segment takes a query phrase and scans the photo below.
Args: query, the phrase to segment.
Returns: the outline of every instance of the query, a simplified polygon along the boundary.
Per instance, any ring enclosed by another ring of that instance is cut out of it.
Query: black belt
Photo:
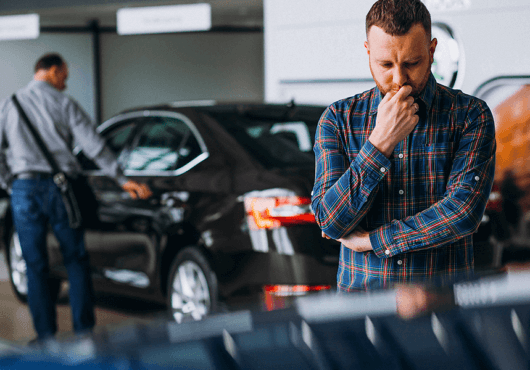
[[[51,173],[39,172],[23,172],[25,173],[20,173],[16,175],[15,176],[16,179],[47,179],[52,177],[53,176]]]

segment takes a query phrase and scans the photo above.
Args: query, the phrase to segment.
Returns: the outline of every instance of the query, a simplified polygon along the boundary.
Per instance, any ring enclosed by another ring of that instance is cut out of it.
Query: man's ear
[[[366,50],[368,55],[370,54],[370,51],[368,41],[365,41],[364,44],[364,46]]]
[[[431,64],[433,63],[434,59],[434,54],[436,49],[437,43],[437,39],[435,38],[434,37],[431,41],[429,49],[430,56],[430,60]]]

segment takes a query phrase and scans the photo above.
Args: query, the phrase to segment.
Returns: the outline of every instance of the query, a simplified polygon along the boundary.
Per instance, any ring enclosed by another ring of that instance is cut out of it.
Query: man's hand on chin
[[[344,246],[357,252],[362,252],[369,251],[373,250],[369,237],[369,233],[359,226],[354,230],[354,231],[347,236],[336,240],[340,242],[345,245]],[[323,231],[321,235],[325,238],[330,239]]]

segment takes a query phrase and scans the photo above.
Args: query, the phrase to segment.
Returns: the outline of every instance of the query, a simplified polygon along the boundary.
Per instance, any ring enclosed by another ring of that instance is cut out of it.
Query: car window
[[[291,120],[285,120],[252,116],[241,116],[236,114],[213,112],[209,112],[238,142],[242,147],[267,168],[282,168],[294,166],[314,166],[314,154],[312,150],[315,131],[320,116],[316,114],[311,117],[295,117]]]
[[[137,133],[132,147],[124,160],[124,166],[126,170],[144,170],[173,171],[185,165],[202,153],[201,149],[197,140],[186,123],[179,119],[172,117],[149,117],[145,122]]]
[[[119,126],[106,133],[105,136],[108,147],[117,155],[124,147],[128,140],[137,122],[138,121],[133,119],[125,121],[119,124]]]
[[[130,119],[119,123],[111,129],[106,131],[102,134],[105,139],[107,145],[111,151],[118,155],[122,152],[126,144],[131,141],[129,140],[134,128],[140,122],[136,119]],[[79,146],[76,146],[73,151],[79,163],[80,163],[84,171],[95,171],[101,168],[92,160],[85,155]]]

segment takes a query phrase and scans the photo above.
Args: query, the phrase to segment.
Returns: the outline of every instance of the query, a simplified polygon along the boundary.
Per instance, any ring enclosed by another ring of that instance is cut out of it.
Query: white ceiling
[[[162,1],[158,0],[95,0],[88,2],[88,0],[19,0],[15,2],[5,1],[0,1],[0,15],[39,13],[41,26],[85,26],[98,19],[100,26],[116,26],[116,11],[120,8],[127,7],[167,5],[201,3],[210,3],[212,7],[212,26],[250,27],[263,27],[263,0],[205,0],[201,1],[185,0]]]

